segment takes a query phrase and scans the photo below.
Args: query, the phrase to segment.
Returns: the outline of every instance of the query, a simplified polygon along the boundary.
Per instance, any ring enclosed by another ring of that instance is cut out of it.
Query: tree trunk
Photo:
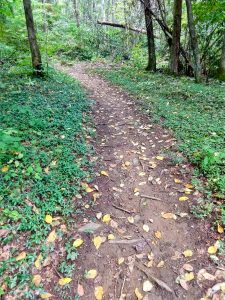
[[[190,34],[191,46],[193,54],[194,62],[194,73],[196,82],[200,82],[201,80],[201,69],[200,54],[199,49],[197,36],[195,27],[191,0],[186,0],[187,14],[188,18],[189,34]]]
[[[219,79],[223,80],[224,82],[225,80],[225,30],[224,32],[224,36],[223,43],[222,52],[220,65],[219,72]]]
[[[35,75],[40,76],[44,75],[43,74],[43,71],[41,57],[40,51],[38,46],[34,24],[32,9],[31,4],[31,0],[23,0],[24,9],[25,13],[26,23],[28,35],[28,37],[31,53],[32,59],[32,63]]]
[[[171,54],[170,69],[172,74],[178,75],[179,71],[179,63],[180,45],[181,27],[182,7],[182,0],[174,0],[174,4],[173,23],[173,32],[172,37]]]
[[[150,0],[145,0],[144,8],[145,16],[146,29],[147,33],[148,49],[148,64],[146,70],[149,70],[155,72],[156,70],[156,61],[155,46],[154,33],[153,22],[151,13],[149,9],[150,5],[151,5]]]
[[[73,0],[74,12],[74,14],[76,22],[77,27],[80,27],[80,18],[78,6],[78,0]]]

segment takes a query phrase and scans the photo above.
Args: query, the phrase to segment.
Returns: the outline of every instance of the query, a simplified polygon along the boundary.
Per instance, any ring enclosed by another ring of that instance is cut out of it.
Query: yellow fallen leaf
[[[118,260],[118,264],[120,265],[125,261],[124,257],[120,257]]]
[[[182,183],[182,180],[175,178],[174,181],[176,183]]]
[[[82,186],[84,190],[88,193],[94,192],[93,191],[92,187],[91,189],[90,186],[86,183],[82,183]]]
[[[221,233],[219,234],[224,233],[224,229],[219,223],[217,226],[217,229],[218,233]]]
[[[160,261],[157,265],[157,268],[161,268],[164,267],[165,263],[164,261]]]
[[[160,161],[164,160],[164,157],[162,156],[156,156],[157,161],[158,160],[162,160]]]
[[[185,187],[189,189],[192,189],[193,187],[193,185],[189,183],[183,185],[185,186]]]
[[[177,218],[175,214],[171,213],[163,213],[162,211],[161,216],[165,219],[172,219],[176,220]]]
[[[97,250],[98,250],[102,243],[102,237],[100,236],[96,236],[95,238],[94,236],[93,242]]]
[[[40,295],[41,299],[48,299],[52,297],[53,297],[53,295],[49,293],[44,293]]]
[[[156,231],[155,233],[155,237],[159,239],[163,238],[162,237],[162,235],[160,231]]]
[[[138,288],[135,288],[135,292],[134,290],[136,296],[138,300],[142,300],[143,299],[143,295],[141,294]]]
[[[77,248],[81,246],[84,242],[82,239],[76,239],[73,243],[73,247]]]
[[[88,279],[94,279],[97,275],[97,270],[93,269],[92,269],[88,271],[85,277]]]
[[[99,197],[100,196],[99,193],[93,193],[93,201],[96,202],[96,201]]]
[[[49,174],[49,167],[45,167],[44,170],[46,174]]]
[[[143,229],[145,232],[149,232],[149,226],[146,224],[143,225]]]
[[[58,282],[59,285],[63,286],[70,283],[72,280],[71,278],[67,277],[63,278],[60,278]]]
[[[218,248],[214,245],[212,247],[211,245],[208,249],[208,253],[211,254],[215,254],[217,252]]]
[[[108,236],[108,240],[114,240],[115,238],[116,237],[112,234],[109,234]]]
[[[47,242],[50,243],[54,242],[55,241],[57,237],[56,232],[54,229],[53,232],[52,230],[47,238]]]
[[[1,172],[5,173],[8,172],[9,168],[9,166],[4,166],[1,168]]]
[[[129,161],[125,161],[124,165],[127,167],[130,166],[131,163]]]
[[[179,201],[182,201],[180,202],[188,200],[189,198],[185,196],[181,196],[183,197],[179,197]]]
[[[96,300],[102,300],[103,299],[104,291],[102,286],[96,286],[95,289],[94,293]]]
[[[110,214],[107,214],[103,216],[102,221],[107,224],[110,222],[111,218]]]
[[[35,261],[35,263],[34,263],[36,268],[39,269],[41,269],[41,262],[43,259],[43,257],[40,253]]]
[[[189,257],[193,256],[193,254],[192,250],[188,249],[184,251],[183,254],[185,257]]]
[[[108,172],[104,171],[102,171],[99,173],[103,176],[107,176],[108,177],[109,176]]]
[[[45,218],[45,222],[49,224],[51,224],[53,219],[52,220],[52,216],[50,215],[46,215]]]
[[[19,261],[25,258],[26,258],[26,252],[24,251],[22,252],[16,257],[16,261]]]
[[[184,277],[185,279],[185,281],[190,281],[194,279],[194,273],[192,272],[188,272],[190,273],[185,273]]]
[[[38,275],[34,275],[32,279],[32,283],[36,286],[39,286],[41,282],[42,278],[41,276],[37,274]]]
[[[127,219],[129,223],[133,224],[134,222],[134,218],[131,216],[130,215]]]

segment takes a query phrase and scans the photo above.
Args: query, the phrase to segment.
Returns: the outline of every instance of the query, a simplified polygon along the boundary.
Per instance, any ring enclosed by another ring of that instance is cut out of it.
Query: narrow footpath
[[[85,218],[79,226],[83,227],[86,223],[88,233],[81,230],[77,236],[83,239],[84,243],[79,249],[79,256],[77,261],[76,280],[84,289],[84,294],[80,299],[92,300],[101,298],[102,292],[104,300],[159,300],[182,299],[194,300],[207,299],[225,299],[219,295],[220,286],[215,287],[216,283],[225,281],[225,270],[218,269],[211,261],[208,252],[208,247],[214,244],[215,240],[211,239],[212,232],[208,223],[197,219],[190,213],[191,204],[202,196],[191,185],[192,166],[187,162],[179,166],[175,165],[167,155],[168,151],[176,149],[176,141],[169,131],[151,122],[150,118],[143,113],[140,106],[133,97],[89,71],[95,67],[91,64],[81,63],[70,67],[63,67],[63,70],[78,80],[87,91],[90,99],[94,100],[93,109],[93,117],[97,134],[93,144],[96,154],[96,179],[90,187],[98,191],[88,193],[88,197],[95,197],[95,205],[89,207],[89,218]],[[83,275],[89,270],[94,270],[89,277]]]

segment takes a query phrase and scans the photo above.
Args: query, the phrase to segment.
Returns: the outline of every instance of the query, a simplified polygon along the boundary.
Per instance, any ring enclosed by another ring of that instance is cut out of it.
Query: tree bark
[[[44,75],[43,74],[43,70],[42,65],[41,56],[39,48],[37,41],[36,34],[33,17],[32,9],[31,4],[31,0],[23,0],[24,9],[26,21],[27,30],[28,34],[28,38],[31,52],[32,62],[33,67],[35,75],[40,76]]]
[[[148,47],[148,64],[146,70],[149,70],[155,72],[156,70],[156,61],[155,46],[154,33],[153,22],[151,13],[149,9],[150,5],[151,5],[150,0],[145,0],[144,10],[145,14],[145,19],[147,35]]]
[[[173,23],[173,31],[172,38],[171,53],[170,70],[172,74],[178,75],[179,71],[179,64],[180,44],[181,28],[182,8],[182,0],[174,0],[174,4]]]
[[[224,30],[224,34],[223,43],[222,52],[220,64],[219,73],[219,79],[223,80],[224,82],[225,80],[225,32]]]
[[[201,69],[200,54],[199,49],[197,36],[195,27],[191,0],[186,0],[187,13],[189,30],[190,38],[191,42],[191,46],[194,60],[194,73],[196,82],[200,82],[201,80]]]
[[[77,27],[80,27],[80,18],[78,6],[78,0],[73,0],[74,14],[76,22]]]

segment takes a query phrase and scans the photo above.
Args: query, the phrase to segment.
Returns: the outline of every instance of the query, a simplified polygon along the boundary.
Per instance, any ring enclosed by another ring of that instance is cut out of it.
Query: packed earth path
[[[80,238],[85,242],[78,248],[79,256],[76,262],[76,276],[73,280],[81,298],[89,300],[100,299],[112,300],[123,299],[131,300],[135,299],[154,300],[186,299],[190,300],[205,299],[221,299],[214,293],[220,291],[221,286],[216,283],[224,281],[224,268],[218,268],[211,262],[208,248],[216,241],[211,239],[213,234],[209,224],[204,221],[198,220],[190,213],[190,207],[200,196],[191,184],[192,166],[187,162],[180,166],[172,164],[166,153],[168,149],[176,149],[176,141],[169,131],[152,122],[149,116],[145,115],[141,109],[140,103],[132,96],[111,84],[93,72],[94,64],[80,63],[69,67],[61,66],[60,69],[77,79],[88,92],[89,98],[93,100],[93,118],[96,128],[96,138],[92,142],[96,155],[96,176],[95,180],[89,187],[87,198],[94,197],[95,203],[91,206],[87,205],[85,218],[80,221],[75,237]]]

